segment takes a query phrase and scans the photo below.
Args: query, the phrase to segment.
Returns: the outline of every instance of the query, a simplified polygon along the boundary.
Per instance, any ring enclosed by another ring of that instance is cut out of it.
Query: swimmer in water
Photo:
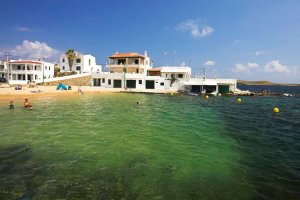
[[[29,99],[25,99],[24,104],[24,108],[27,108],[32,109],[32,104],[31,106],[28,100]]]
[[[10,101],[9,109],[10,107],[10,109],[14,109],[14,106],[13,101]]]

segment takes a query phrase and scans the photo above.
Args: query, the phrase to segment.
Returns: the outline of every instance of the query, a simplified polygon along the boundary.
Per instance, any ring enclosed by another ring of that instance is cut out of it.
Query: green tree
[[[67,57],[70,69],[71,72],[72,70],[73,64],[75,57],[76,59],[76,54],[74,49],[68,49],[65,54],[66,54],[66,58]]]

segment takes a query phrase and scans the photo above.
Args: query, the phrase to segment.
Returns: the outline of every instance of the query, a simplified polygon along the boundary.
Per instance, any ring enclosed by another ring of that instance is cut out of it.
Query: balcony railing
[[[126,67],[143,68],[144,68],[144,65],[138,64],[126,64]],[[110,64],[107,66],[112,67],[124,67],[124,64],[117,64],[113,63],[115,64]]]
[[[24,73],[31,74],[37,74],[42,72],[42,70],[12,70],[11,73],[15,73],[26,74]]]

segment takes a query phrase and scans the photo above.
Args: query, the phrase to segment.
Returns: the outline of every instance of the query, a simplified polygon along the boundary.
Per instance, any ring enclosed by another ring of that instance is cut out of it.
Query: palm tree
[[[76,54],[74,49],[68,49],[65,54],[66,54],[68,61],[70,69],[71,72],[72,70],[73,62],[76,57]]]

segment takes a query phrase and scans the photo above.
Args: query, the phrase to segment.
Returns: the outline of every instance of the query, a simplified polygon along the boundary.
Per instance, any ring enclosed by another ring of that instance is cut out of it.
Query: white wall
[[[97,71],[101,72],[102,70],[102,66],[96,64],[96,59],[94,56],[87,54],[88,55],[77,54],[77,55],[73,62],[72,71],[75,71],[79,73],[88,73],[93,71]],[[60,70],[61,72],[70,71],[70,69],[67,57],[64,53],[63,55],[60,56]],[[75,60],[80,59],[80,63],[75,62],[77,61]],[[80,67],[80,70],[77,70],[77,67]],[[64,58],[64,63],[63,61]]]

